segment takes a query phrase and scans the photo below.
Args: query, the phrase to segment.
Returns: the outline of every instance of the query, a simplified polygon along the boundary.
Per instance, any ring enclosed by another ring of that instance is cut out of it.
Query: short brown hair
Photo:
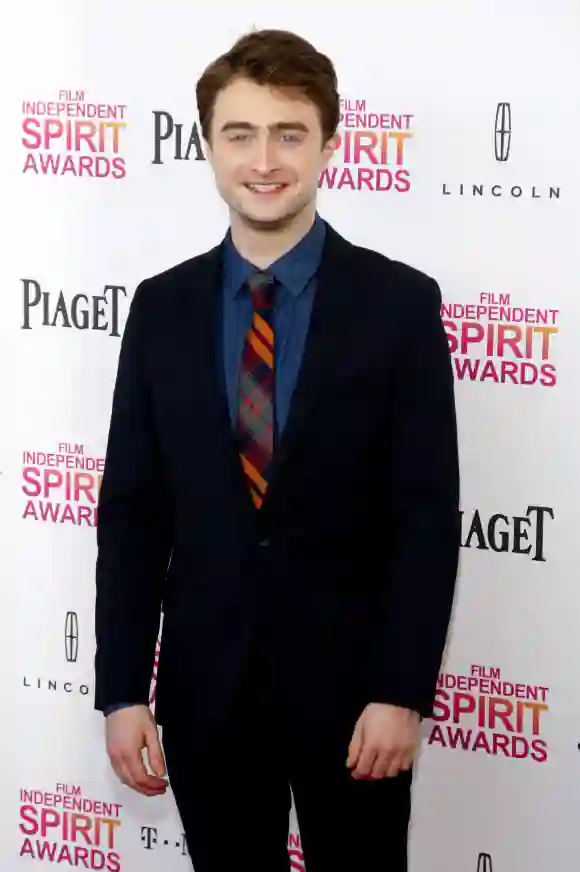
[[[303,38],[289,31],[269,29],[250,32],[237,40],[230,50],[213,61],[205,70],[196,85],[196,96],[199,116],[203,137],[208,142],[213,111],[217,94],[236,78],[246,78],[256,83],[300,94],[310,100],[318,108],[325,143],[335,134],[339,122],[340,108],[336,71],[331,60]]]

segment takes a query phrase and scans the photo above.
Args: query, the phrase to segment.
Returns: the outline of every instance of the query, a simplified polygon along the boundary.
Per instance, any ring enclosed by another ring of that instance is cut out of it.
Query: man
[[[317,182],[336,145],[339,102],[334,65],[306,41],[288,32],[260,31],[245,36],[205,71],[196,88],[203,136],[219,193],[230,208],[230,230],[218,246],[138,285],[122,341],[99,509],[96,620],[96,708],[105,712],[107,747],[114,770],[126,785],[150,797],[166,791],[165,763],[196,872],[226,872],[245,864],[255,872],[288,870],[288,816],[293,792],[307,872],[406,870],[412,763],[418,747],[421,717],[430,716],[451,611],[460,541],[457,445],[453,382],[436,281],[408,266],[346,241],[316,213]],[[163,623],[155,715],[163,730],[164,757],[147,699],[161,610]],[[142,763],[146,747],[151,773]]]

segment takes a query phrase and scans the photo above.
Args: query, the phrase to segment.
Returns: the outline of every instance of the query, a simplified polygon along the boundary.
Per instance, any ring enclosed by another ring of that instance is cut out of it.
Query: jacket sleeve
[[[123,335],[114,390],[106,456],[98,507],[95,622],[96,645],[95,666],[95,708],[102,711],[121,702],[148,704],[150,684],[160,620],[163,584],[171,550],[169,514],[155,437],[155,431],[142,352],[146,338],[147,293],[152,289],[148,280],[139,285],[134,295]]]
[[[453,375],[448,343],[440,315],[441,291],[434,279],[427,279],[407,299],[409,323],[405,332],[405,344],[395,365],[393,394],[388,419],[391,459],[390,470],[394,555],[391,578],[377,653],[379,679],[376,699],[417,711],[424,717],[432,716],[434,698],[453,605],[460,546],[459,478],[458,447]]]

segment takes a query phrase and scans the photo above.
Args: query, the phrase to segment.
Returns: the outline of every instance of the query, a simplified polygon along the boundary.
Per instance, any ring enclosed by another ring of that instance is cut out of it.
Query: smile
[[[287,187],[286,183],[246,183],[245,187],[252,192],[262,194],[270,194],[278,192]]]

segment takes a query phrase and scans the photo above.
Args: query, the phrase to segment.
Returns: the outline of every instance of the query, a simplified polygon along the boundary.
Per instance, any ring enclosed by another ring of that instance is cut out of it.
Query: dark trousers
[[[294,685],[282,687],[267,633],[256,629],[245,673],[226,713],[201,744],[194,745],[179,725],[166,724],[162,733],[170,783],[184,828],[195,872],[233,872],[238,869],[256,872],[279,872],[304,869],[296,854],[290,858],[287,849],[292,787],[306,872],[407,872],[407,836],[410,814],[411,773],[374,782],[353,780],[346,766],[347,752],[358,712],[351,717],[315,719],[300,707],[300,688]]]

